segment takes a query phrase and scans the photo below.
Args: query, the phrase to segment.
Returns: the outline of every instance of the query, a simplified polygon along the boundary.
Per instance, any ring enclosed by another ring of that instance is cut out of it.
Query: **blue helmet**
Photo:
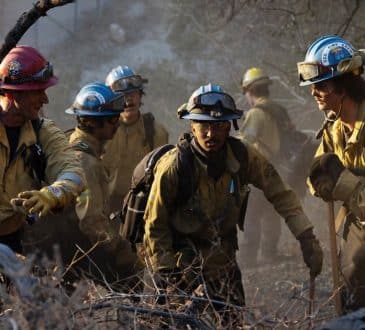
[[[188,103],[183,107],[179,107],[178,114],[179,118],[191,120],[204,121],[219,121],[238,120],[242,115],[242,111],[237,109],[233,98],[229,94],[225,93],[220,86],[209,84],[200,87],[196,90],[193,93],[190,97]]]
[[[118,116],[124,109],[124,97],[122,93],[118,93],[114,92],[111,88],[102,83],[96,82],[94,83],[90,83],[81,88],[74,102],[70,108],[66,109],[66,113],[78,116],[101,117]]]
[[[148,80],[143,78],[139,75],[136,75],[132,69],[127,66],[119,66],[112,69],[109,73],[106,78],[105,84],[110,87],[115,91],[126,93],[133,92],[137,90],[143,91],[144,84],[148,82]]]
[[[327,35],[329,36],[324,36],[314,41],[308,49],[304,61],[297,63],[298,72],[300,81],[300,86],[304,86],[327,80],[343,74],[343,71],[338,70],[337,65],[343,60],[351,58],[355,52],[355,48],[347,41],[335,35]]]

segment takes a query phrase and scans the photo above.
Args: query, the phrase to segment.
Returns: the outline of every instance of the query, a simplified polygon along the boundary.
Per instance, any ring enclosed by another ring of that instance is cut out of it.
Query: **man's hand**
[[[345,169],[345,168],[339,159],[338,156],[333,153],[326,153],[322,155],[315,158],[312,163],[309,174],[309,179],[315,191],[315,194],[320,197],[326,201],[330,201],[333,200],[332,192],[341,174]]]
[[[28,213],[33,214],[39,214],[40,217],[42,217],[49,213],[53,209],[62,206],[60,204],[60,200],[63,196],[63,192],[61,188],[52,186],[48,186],[43,188],[40,190],[25,191],[18,194],[18,198],[24,199],[22,206],[26,209]]]
[[[298,240],[299,240],[303,256],[304,261],[307,266],[310,270],[310,276],[317,277],[315,276],[319,275],[322,269],[323,256],[323,252],[318,240],[315,236],[312,229],[308,229],[298,236]]]

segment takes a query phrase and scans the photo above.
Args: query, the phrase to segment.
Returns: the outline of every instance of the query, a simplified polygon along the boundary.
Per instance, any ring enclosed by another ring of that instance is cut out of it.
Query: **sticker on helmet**
[[[210,112],[210,116],[213,117],[220,117],[224,114],[220,111],[217,111],[211,110]]]
[[[328,45],[323,49],[322,56],[322,64],[326,66],[337,64],[341,59],[347,58],[353,55],[354,51],[353,50],[348,44],[341,42],[335,42]]]
[[[87,97],[86,97],[85,101],[87,101],[91,103],[95,103],[95,101],[98,101],[100,105],[101,104],[105,104],[106,102],[104,96],[98,92],[94,91],[88,91]]]
[[[8,62],[8,71],[9,77],[13,77],[16,78],[20,73],[22,69],[22,66],[20,62],[15,60]]]

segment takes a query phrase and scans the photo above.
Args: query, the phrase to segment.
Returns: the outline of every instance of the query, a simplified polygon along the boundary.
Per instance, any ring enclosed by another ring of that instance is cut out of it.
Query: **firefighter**
[[[237,239],[237,225],[242,229],[242,211],[248,192],[247,183],[252,184],[263,191],[266,197],[274,206],[300,244],[305,262],[314,276],[320,274],[322,263],[322,250],[313,232],[313,227],[304,213],[295,193],[284,183],[271,163],[248,143],[230,137],[231,119],[236,127],[235,121],[241,117],[242,111],[236,109],[235,101],[217,85],[208,84],[200,87],[192,94],[186,106],[179,109],[179,117],[191,121],[192,139],[190,145],[192,156],[191,173],[185,173],[195,180],[193,191],[184,203],[175,201],[180,180],[185,178],[177,176],[176,162],[179,152],[177,147],[161,157],[156,165],[154,173],[155,177],[150,192],[145,213],[145,231],[144,242],[148,259],[148,264],[159,283],[164,290],[164,283],[168,283],[166,290],[175,285],[190,295],[203,282],[205,296],[211,299],[242,306],[245,302],[240,270],[237,264],[235,254],[238,248]],[[247,153],[246,162],[237,158],[244,152]]]
[[[94,262],[98,264],[101,269],[106,272],[106,266],[100,266],[109,261],[115,261],[116,266],[124,264],[125,260],[120,249],[121,241],[119,234],[119,228],[109,219],[110,209],[110,196],[108,190],[109,175],[102,161],[102,157],[105,151],[105,145],[107,141],[112,139],[119,126],[119,118],[124,106],[124,99],[123,94],[114,92],[107,86],[102,83],[97,82],[85,85],[78,93],[72,106],[64,112],[76,116],[77,125],[69,140],[70,144],[75,151],[84,171],[87,182],[87,189],[79,196],[76,206],[76,213],[79,220],[79,226],[81,233],[87,237],[92,245],[100,245],[104,251],[95,251]],[[123,273],[127,273],[126,269],[121,269]]]
[[[347,207],[347,215],[344,225],[341,243],[340,264],[344,285],[342,292],[342,299],[345,312],[365,307],[365,269],[363,265],[365,261],[365,210],[363,200],[364,190],[365,156],[364,146],[365,136],[365,81],[362,77],[363,65],[361,56],[347,40],[334,35],[328,35],[315,40],[308,49],[304,61],[297,64],[301,86],[310,86],[311,93],[319,109],[325,116],[325,121],[320,132],[322,137],[309,173],[309,186],[314,195],[319,197],[326,201],[341,201]]]
[[[75,201],[76,197],[84,189],[84,181],[81,167],[75,158],[73,151],[69,149],[66,137],[60,129],[50,120],[43,118],[39,118],[39,113],[43,105],[49,102],[46,92],[47,88],[56,84],[58,79],[54,76],[52,64],[45,59],[36,49],[28,46],[17,46],[10,51],[0,64],[0,86],[2,93],[0,97],[1,108],[0,131],[0,164],[2,180],[2,191],[0,199],[0,242],[8,245],[15,251],[21,253],[23,249],[21,243],[24,224],[39,217],[43,217],[51,212],[61,210]]]
[[[115,91],[125,93],[125,105],[124,110],[120,116],[120,126],[114,137],[106,146],[106,152],[103,158],[103,162],[108,169],[111,175],[110,190],[112,211],[120,210],[123,199],[130,186],[132,173],[135,167],[142,158],[146,154],[153,149],[168,142],[168,134],[165,128],[157,121],[151,113],[141,113],[142,99],[144,92],[144,86],[148,81],[137,74],[133,70],[127,66],[118,66],[110,71],[106,79],[105,83]]]
[[[248,103],[251,108],[245,113],[245,117],[240,129],[240,136],[251,143],[259,152],[272,162],[282,175],[288,174],[281,170],[287,167],[288,161],[285,157],[283,152],[284,144],[282,140],[290,137],[286,137],[284,132],[289,130],[293,125],[286,109],[282,106],[270,99],[269,86],[272,81],[264,70],[260,68],[254,67],[247,70],[244,75],[241,82],[241,89]],[[261,245],[261,258],[264,263],[271,263],[276,261],[279,256],[278,247],[281,231],[281,222],[280,217],[275,211],[270,203],[266,200],[261,192],[255,189],[253,191],[252,202],[250,203],[249,214],[245,223],[245,230],[244,259],[249,266],[253,266],[257,264],[258,255]],[[285,166],[282,166],[284,161]]]

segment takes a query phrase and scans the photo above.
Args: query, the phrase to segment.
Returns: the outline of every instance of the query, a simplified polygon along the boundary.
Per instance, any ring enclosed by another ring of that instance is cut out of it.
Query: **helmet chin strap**
[[[331,118],[328,114],[328,112],[324,112],[325,119],[326,121],[333,122],[337,120],[340,116],[342,111],[344,98],[345,98],[345,94],[341,99],[340,106],[338,111],[334,117],[332,116]]]

